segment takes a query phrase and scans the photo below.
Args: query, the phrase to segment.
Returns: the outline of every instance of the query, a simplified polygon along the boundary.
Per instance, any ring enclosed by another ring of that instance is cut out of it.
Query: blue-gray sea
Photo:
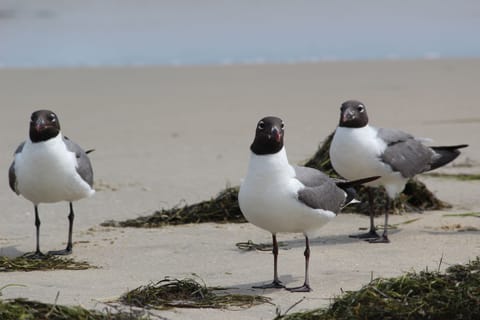
[[[401,1],[359,0],[222,0],[174,0],[170,1],[134,0],[0,0],[0,67],[68,67],[91,66],[170,65],[241,64],[248,63],[290,63],[316,61],[396,59],[422,59],[480,57],[480,0],[405,0]]]

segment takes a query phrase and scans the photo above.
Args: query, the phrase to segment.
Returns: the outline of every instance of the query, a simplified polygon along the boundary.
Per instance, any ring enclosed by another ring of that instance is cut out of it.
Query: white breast
[[[75,154],[67,150],[66,146],[63,141],[60,133],[57,137],[48,140],[44,142],[34,143],[29,140],[26,141],[22,151],[15,156],[15,171],[17,182],[17,188],[21,195],[36,204],[64,201],[74,201],[92,195],[94,191],[80,176],[76,170],[77,163]]]
[[[390,166],[382,162],[380,158],[387,146],[384,141],[377,137],[377,128],[367,126],[360,128],[351,128],[337,127],[329,149],[330,160],[335,171],[345,178],[350,180],[363,178],[370,176],[381,176],[381,178],[367,184],[370,186],[378,186],[383,185],[391,197],[395,197],[396,194],[402,190],[407,180],[398,173],[393,171]]]
[[[298,201],[297,191],[304,186],[295,178],[295,172],[288,162],[284,148],[276,154],[259,156],[252,153],[247,174],[241,185],[238,198],[240,207],[247,220],[261,228],[269,231],[274,234],[280,232],[297,232],[307,234],[313,233],[336,215],[332,212],[311,208]]]

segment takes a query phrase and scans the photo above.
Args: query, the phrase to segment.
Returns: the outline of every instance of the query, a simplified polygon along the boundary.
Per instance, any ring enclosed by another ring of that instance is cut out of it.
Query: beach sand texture
[[[15,148],[27,136],[30,113],[36,109],[49,108],[58,113],[63,133],[87,149],[95,148],[91,156],[98,191],[94,197],[75,203],[74,257],[102,268],[96,270],[0,273],[0,285],[21,284],[26,287],[10,287],[2,290],[2,298],[22,297],[53,303],[58,292],[58,303],[104,308],[100,302],[117,297],[128,290],[168,276],[182,278],[196,274],[210,286],[232,287],[234,292],[262,294],[272,298],[273,305],[264,305],[241,311],[175,309],[157,313],[171,319],[273,319],[277,307],[283,311],[305,296],[295,311],[327,305],[331,298],[345,290],[358,289],[373,277],[398,275],[410,270],[436,269],[443,258],[442,268],[474,258],[480,253],[480,220],[476,217],[453,217],[444,215],[479,211],[480,182],[420,176],[438,197],[452,204],[453,208],[444,211],[395,215],[392,224],[420,218],[413,223],[401,225],[391,233],[392,244],[374,245],[348,238],[349,234],[369,225],[367,216],[344,213],[324,227],[320,237],[312,241],[311,272],[312,292],[303,294],[266,290],[253,290],[250,286],[272,280],[272,254],[265,252],[240,252],[234,244],[241,241],[270,242],[270,234],[249,224],[207,224],[149,229],[117,229],[99,227],[100,223],[109,219],[122,220],[148,214],[159,208],[168,208],[183,202],[194,203],[214,196],[227,185],[238,185],[246,172],[250,146],[258,118],[273,114],[284,119],[286,126],[285,144],[291,163],[300,163],[312,156],[323,139],[336,128],[341,102],[356,98],[366,104],[372,125],[402,129],[415,135],[434,139],[433,144],[470,144],[454,164],[438,171],[452,173],[480,173],[480,108],[478,101],[480,78],[480,59],[459,60],[387,61],[379,62],[330,62],[311,64],[178,67],[47,69],[0,69],[0,84],[2,112],[0,169],[4,170],[4,187],[0,189],[2,207],[0,227],[0,254],[13,257],[33,250],[35,245],[33,205],[8,189],[7,173]],[[67,235],[68,204],[40,205],[42,250],[63,249]],[[287,243],[289,250],[280,250],[279,277],[289,285],[300,285],[303,280],[303,235],[281,234],[278,241]]]

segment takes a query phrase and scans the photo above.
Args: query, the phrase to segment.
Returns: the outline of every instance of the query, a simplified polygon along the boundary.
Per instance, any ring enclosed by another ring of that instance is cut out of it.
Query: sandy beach
[[[87,149],[96,149],[91,155],[97,190],[94,197],[76,202],[73,258],[86,261],[101,268],[84,271],[68,271],[0,273],[0,285],[19,284],[2,290],[2,298],[22,297],[52,303],[59,294],[57,303],[103,309],[102,301],[110,300],[133,288],[169,277],[184,278],[197,274],[207,285],[233,288],[232,292],[262,294],[272,298],[272,303],[244,310],[171,310],[157,313],[169,319],[273,319],[277,308],[283,312],[300,299],[305,298],[293,311],[298,311],[327,305],[331,298],[345,290],[357,289],[374,277],[399,275],[405,271],[429,269],[442,269],[456,263],[466,263],[480,254],[480,218],[454,215],[479,211],[480,182],[419,176],[440,199],[454,205],[449,210],[393,216],[391,223],[401,225],[391,233],[392,244],[374,245],[348,238],[348,234],[368,225],[367,216],[352,214],[338,215],[312,243],[311,272],[313,292],[305,294],[251,289],[252,285],[270,281],[272,276],[271,253],[239,251],[234,244],[242,241],[269,242],[270,234],[249,224],[206,224],[150,229],[120,229],[99,227],[100,223],[108,219],[124,220],[182,203],[193,203],[211,198],[228,185],[238,185],[246,170],[256,122],[263,116],[275,115],[284,119],[286,126],[285,143],[290,162],[301,163],[313,155],[321,141],[336,128],[341,102],[357,98],[367,105],[371,125],[401,129],[417,136],[433,138],[435,145],[469,144],[454,164],[436,171],[452,173],[480,173],[480,108],[478,104],[478,86],[480,82],[480,59],[444,60],[340,62],[282,65],[41,69],[0,69],[0,88],[3,111],[0,146],[0,168],[4,173],[4,183],[1,189],[0,255],[15,257],[33,250],[35,246],[33,205],[8,189],[7,173],[15,147],[27,137],[30,113],[37,109],[48,108],[58,113],[63,133]],[[63,249],[67,235],[68,204],[40,205],[42,250]],[[284,233],[278,239],[288,245],[279,255],[280,278],[291,286],[303,281],[303,236]],[[400,223],[419,218],[409,225]]]

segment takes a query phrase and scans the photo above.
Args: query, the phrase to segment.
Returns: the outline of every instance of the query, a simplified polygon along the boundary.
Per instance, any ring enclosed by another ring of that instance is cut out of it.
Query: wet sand
[[[116,229],[99,227],[99,223],[109,219],[121,220],[151,213],[162,207],[168,208],[182,202],[192,203],[210,198],[228,185],[238,185],[246,170],[256,122],[264,115],[281,116],[286,124],[286,147],[291,163],[300,163],[312,156],[318,145],[336,127],[341,101],[354,98],[366,103],[372,125],[399,128],[416,135],[434,139],[434,144],[470,144],[452,165],[437,171],[453,173],[480,173],[480,109],[478,105],[478,84],[480,80],[480,59],[456,60],[361,62],[336,62],[312,64],[193,67],[49,69],[0,69],[0,88],[3,112],[0,166],[5,172],[4,188],[0,189],[2,208],[0,230],[0,255],[17,256],[34,249],[33,205],[8,189],[7,172],[15,148],[27,135],[30,113],[36,109],[49,108],[57,112],[64,133],[87,149],[96,149],[91,155],[98,190],[94,197],[75,203],[74,258],[86,260],[102,269],[82,271],[61,271],[0,274],[0,285],[21,284],[26,287],[10,287],[2,290],[3,298],[22,297],[53,303],[59,292],[58,303],[103,308],[100,302],[116,297],[128,290],[168,276],[182,278],[196,274],[209,285],[231,287],[236,291],[266,295],[272,298],[274,305],[265,305],[241,311],[195,310],[173,310],[158,313],[172,319],[204,318],[209,319],[273,319],[277,306],[283,311],[302,298],[307,298],[293,310],[324,306],[342,290],[356,290],[373,276],[394,276],[410,270],[436,269],[442,259],[441,269],[455,263],[463,263],[479,255],[479,218],[444,215],[479,211],[480,183],[422,176],[421,180],[443,200],[454,206],[446,211],[408,214],[393,217],[392,224],[420,218],[413,223],[400,225],[391,235],[392,244],[374,245],[350,239],[346,235],[368,225],[368,217],[352,214],[341,215],[324,227],[322,235],[313,241],[311,264],[312,293],[293,294],[286,291],[252,290],[251,285],[272,280],[272,254],[261,252],[240,252],[234,244],[241,241],[269,242],[270,234],[249,224],[208,224],[150,229]],[[42,250],[63,248],[67,234],[67,204],[40,205]],[[291,286],[303,282],[303,240],[301,235],[278,235],[290,250],[281,250],[279,259],[280,277]]]

